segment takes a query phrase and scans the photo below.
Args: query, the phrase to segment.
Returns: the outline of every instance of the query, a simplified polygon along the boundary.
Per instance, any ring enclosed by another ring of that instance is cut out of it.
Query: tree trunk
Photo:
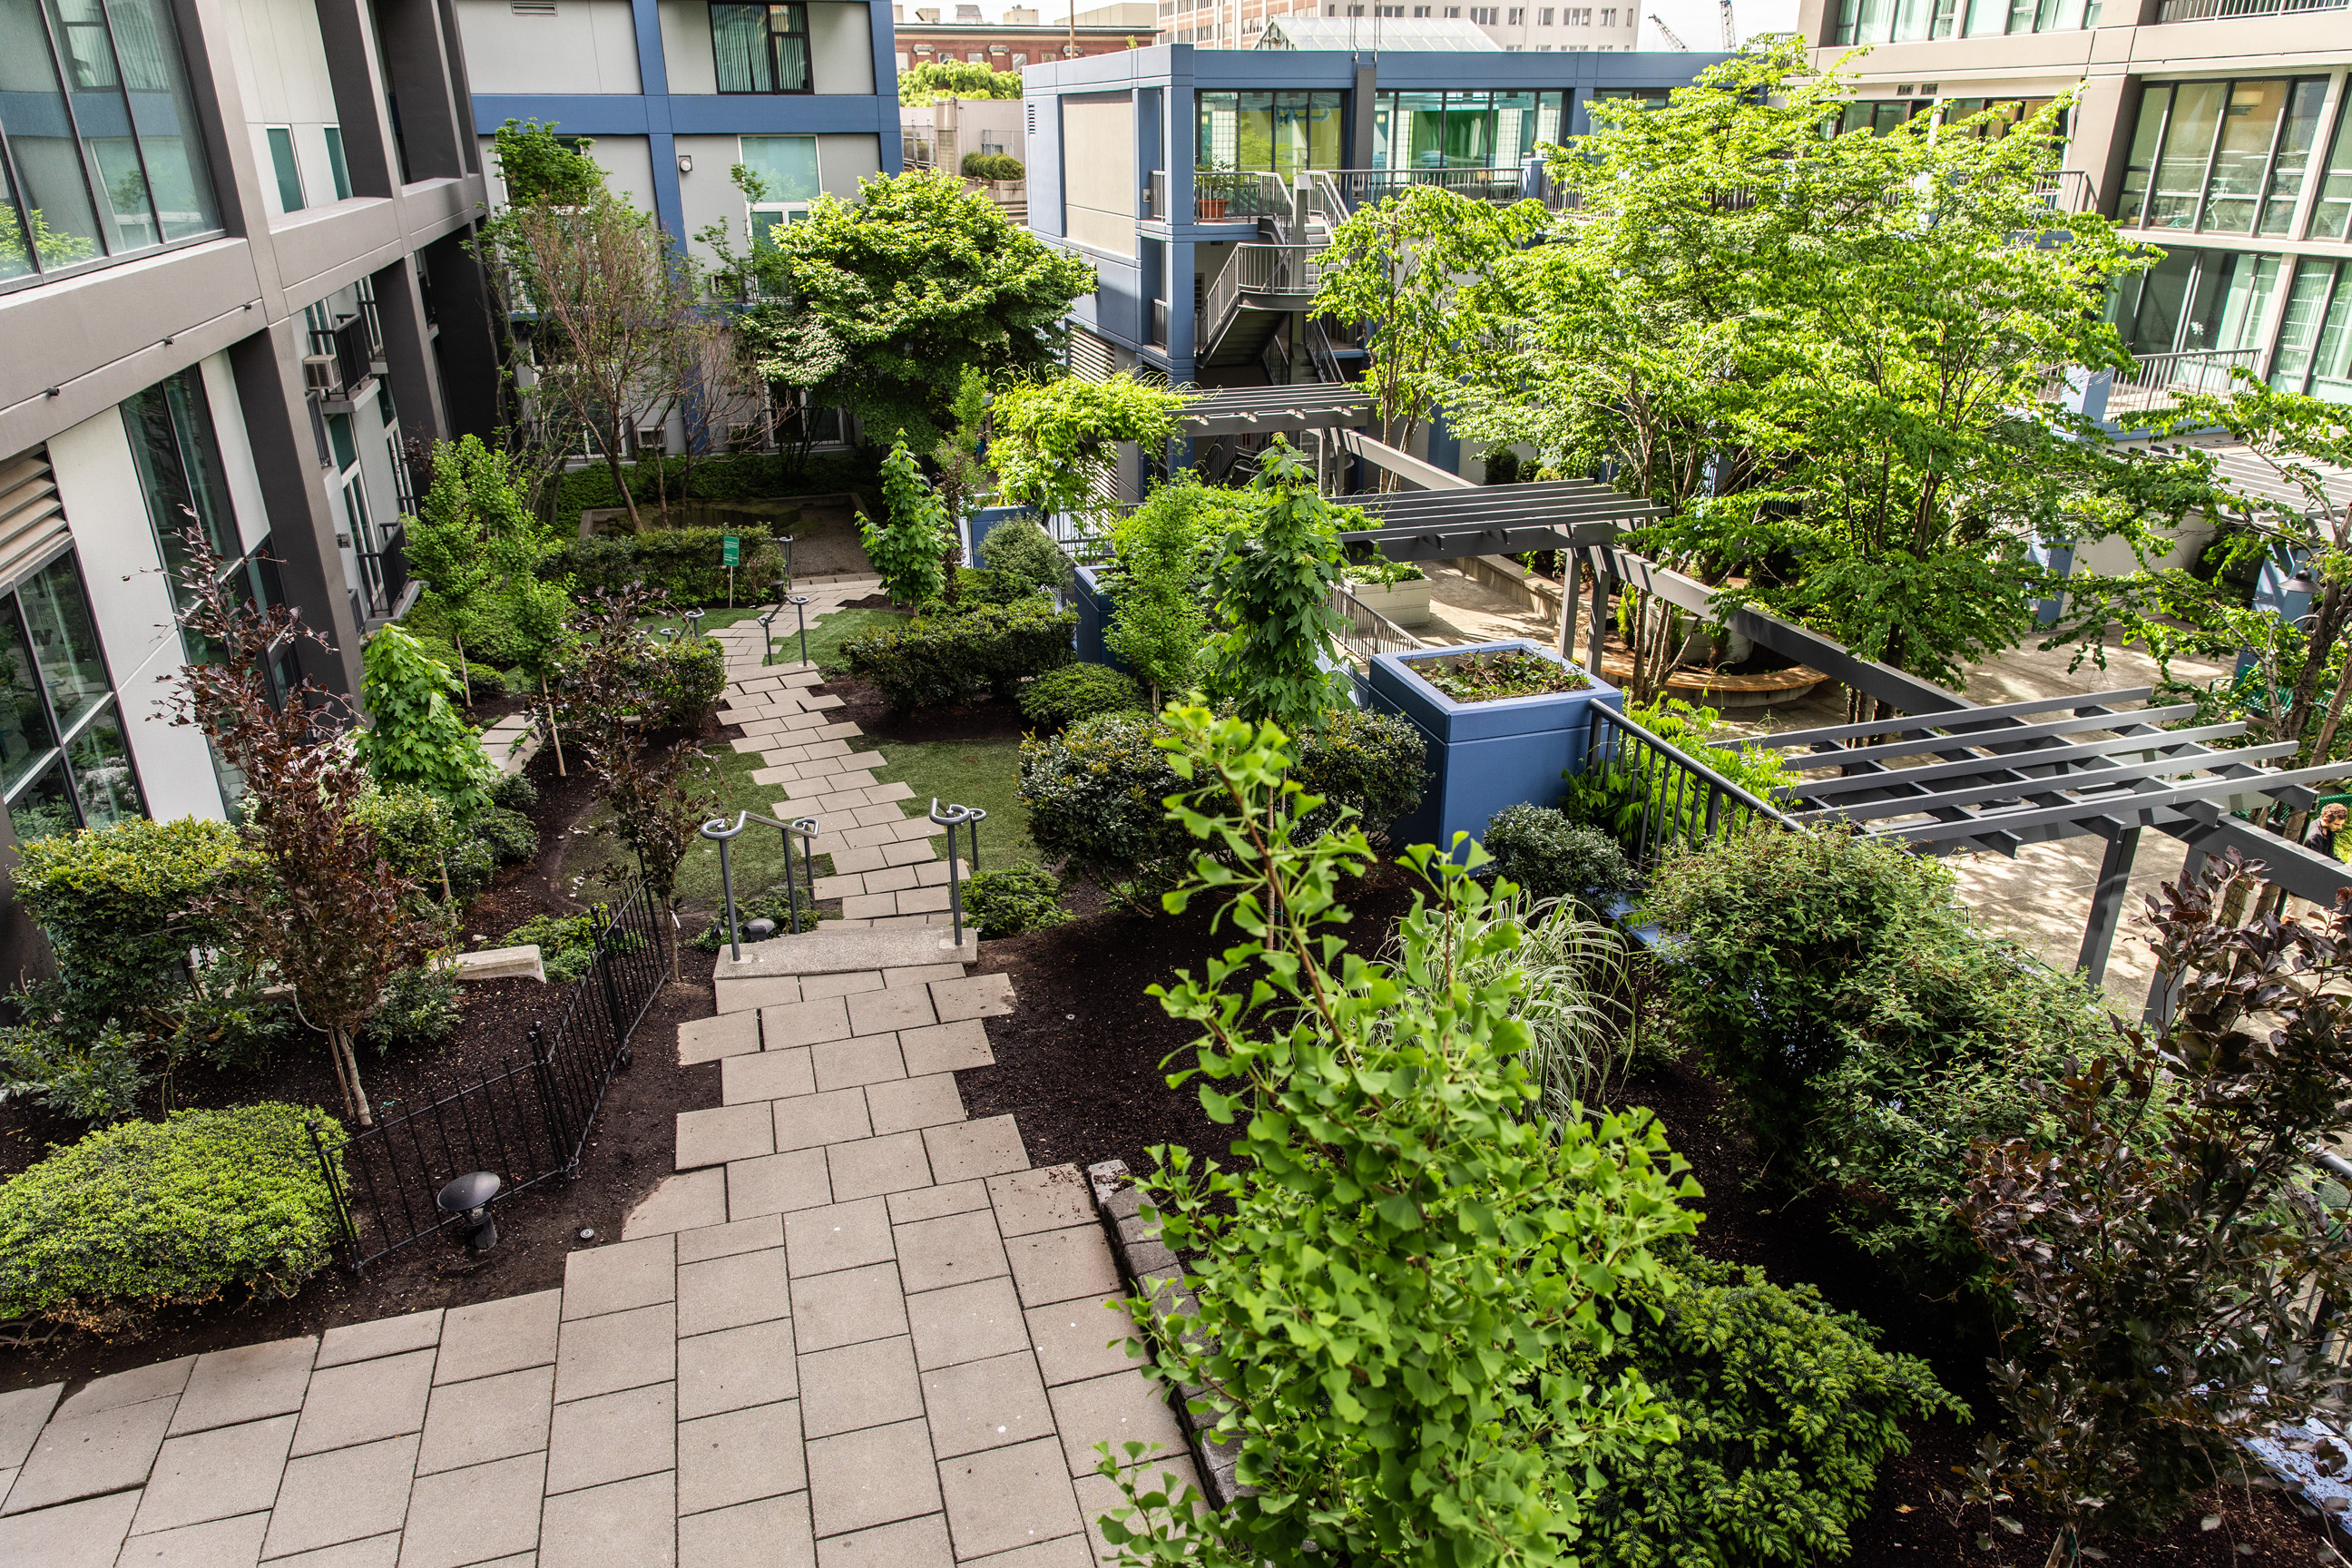
[[[542,696],[548,718],[551,740],[558,761],[559,777],[568,777],[559,729],[546,677],[542,674]]]
[[[339,1083],[345,1097],[347,1115],[363,1128],[373,1126],[373,1121],[360,1075],[359,1068],[349,1031],[338,1026],[330,1026],[330,1051],[336,1062]]]
[[[604,454],[608,468],[628,516],[632,534],[642,531],[642,520],[630,487],[626,481],[618,454],[619,429],[616,426],[606,433]]]

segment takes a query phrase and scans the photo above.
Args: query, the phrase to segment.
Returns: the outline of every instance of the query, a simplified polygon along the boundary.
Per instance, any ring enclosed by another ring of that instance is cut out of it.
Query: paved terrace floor
[[[748,658],[736,648],[730,711],[749,718],[789,798],[822,814],[838,877],[881,880],[854,896],[894,898],[860,919],[911,929],[838,936],[831,963],[791,937],[717,982],[718,1015],[678,1030],[680,1062],[719,1061],[723,1104],[678,1117],[677,1170],[631,1216],[619,1241],[573,1252],[561,1289],[154,1364],[85,1384],[0,1394],[0,1563],[15,1568],[730,1568],[738,1563],[823,1568],[1091,1568],[1108,1560],[1094,1524],[1118,1495],[1094,1470],[1096,1443],[1160,1442],[1187,1481],[1193,1478],[1172,1413],[1127,1356],[1117,1271],[1080,1171],[1031,1168],[1012,1117],[967,1120],[953,1072],[992,1060],[982,1019],[1017,1005],[1003,976],[971,976],[892,871],[936,862],[928,836],[895,829],[901,807],[843,767],[845,734],[801,668],[759,667],[755,626]],[[896,944],[897,962],[844,970],[842,943]],[[827,588],[833,605],[872,590],[853,581]]]

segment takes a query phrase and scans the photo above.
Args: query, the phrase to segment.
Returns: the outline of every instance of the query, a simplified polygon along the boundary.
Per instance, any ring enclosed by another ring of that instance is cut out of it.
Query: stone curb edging
[[[1109,1237],[1114,1258],[1139,1296],[1153,1302],[1160,1313],[1192,1314],[1196,1305],[1175,1255],[1158,1239],[1159,1226],[1140,1214],[1142,1194],[1122,1160],[1109,1160],[1086,1167],[1098,1215]],[[1211,1434],[1217,1418],[1213,1411],[1194,1412],[1192,1405],[1207,1402],[1207,1389],[1190,1385],[1170,1402],[1185,1434],[1209,1504],[1222,1511],[1244,1491],[1235,1479],[1239,1446],[1215,1442]],[[1159,1332],[1158,1323],[1138,1323],[1148,1335]]]

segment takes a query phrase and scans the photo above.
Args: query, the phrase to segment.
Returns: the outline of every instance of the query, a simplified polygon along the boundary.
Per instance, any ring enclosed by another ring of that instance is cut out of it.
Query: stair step
[[[850,973],[951,963],[977,963],[977,933],[969,928],[959,948],[942,927],[856,931],[824,930],[776,937],[759,942],[743,944],[740,961],[723,948],[718,956],[713,978],[720,980],[784,975]]]

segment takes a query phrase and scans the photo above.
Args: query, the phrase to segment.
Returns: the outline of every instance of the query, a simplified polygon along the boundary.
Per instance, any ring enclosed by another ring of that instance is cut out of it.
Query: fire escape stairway
[[[1321,201],[1309,197],[1293,217],[1270,216],[1260,218],[1260,231],[1268,238],[1235,245],[1206,288],[1195,337],[1195,365],[1203,369],[1260,364],[1286,317],[1308,309],[1320,285],[1323,260],[1330,242],[1330,224]]]

